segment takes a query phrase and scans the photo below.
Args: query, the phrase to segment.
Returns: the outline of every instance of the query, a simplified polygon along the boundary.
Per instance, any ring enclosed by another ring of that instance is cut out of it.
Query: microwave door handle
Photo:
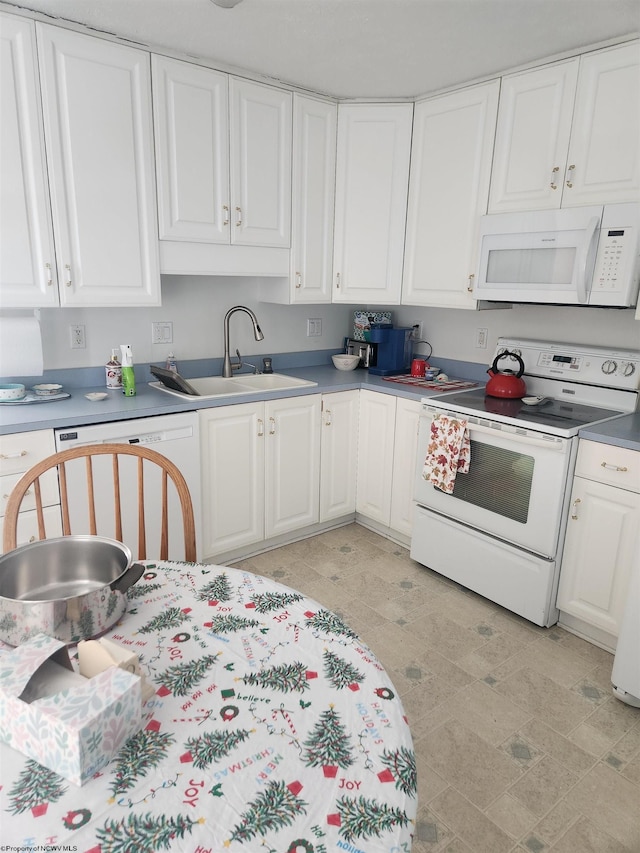
[[[585,304],[588,302],[590,281],[593,271],[595,257],[595,253],[597,248],[597,238],[599,233],[600,217],[592,217],[586,229],[586,243],[580,272],[577,283],[577,296],[579,304]]]

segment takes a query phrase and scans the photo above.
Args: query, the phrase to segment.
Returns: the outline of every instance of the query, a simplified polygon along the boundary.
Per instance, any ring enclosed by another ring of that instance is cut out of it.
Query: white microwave
[[[634,307],[637,301],[640,272],[640,203],[621,204],[489,215],[481,217],[479,263],[473,292],[477,299],[490,301],[621,307]]]

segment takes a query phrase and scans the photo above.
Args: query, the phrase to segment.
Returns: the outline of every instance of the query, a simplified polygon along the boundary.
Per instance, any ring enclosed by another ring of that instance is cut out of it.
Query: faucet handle
[[[241,354],[240,355],[239,349],[236,348],[236,355],[238,359],[238,363],[232,363],[232,370],[236,370],[240,369],[243,365]]]

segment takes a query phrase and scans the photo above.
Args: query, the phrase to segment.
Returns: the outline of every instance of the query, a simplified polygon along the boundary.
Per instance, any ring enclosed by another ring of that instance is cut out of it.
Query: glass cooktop
[[[437,403],[438,408],[449,408],[469,414],[476,414],[500,421],[521,422],[534,428],[550,428],[571,434],[588,425],[624,414],[622,411],[607,409],[563,399],[544,398],[538,405],[527,405],[521,399],[498,398],[486,396],[483,388],[456,393],[452,393],[428,400],[429,404]]]

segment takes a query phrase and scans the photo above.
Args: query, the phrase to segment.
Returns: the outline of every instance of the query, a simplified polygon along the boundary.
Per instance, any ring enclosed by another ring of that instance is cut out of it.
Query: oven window
[[[516,452],[477,441],[471,440],[471,461],[469,473],[457,473],[455,481],[453,495],[457,498],[523,524],[527,523],[534,469],[534,457],[521,452]]]

